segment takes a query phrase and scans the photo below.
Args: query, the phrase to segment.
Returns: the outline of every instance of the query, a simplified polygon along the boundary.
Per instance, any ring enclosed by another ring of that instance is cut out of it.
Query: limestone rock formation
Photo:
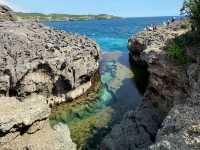
[[[95,42],[83,36],[76,34],[68,33],[51,29],[42,25],[37,22],[19,21],[14,21],[11,10],[5,6],[0,6],[0,111],[0,150],[20,150],[24,149],[31,150],[72,150],[76,149],[76,145],[71,141],[70,132],[67,126],[68,125],[58,124],[53,127],[50,127],[48,117],[51,111],[49,105],[65,102],[69,99],[72,100],[84,94],[92,85],[92,79],[99,69],[98,58],[99,60],[99,47]]]
[[[200,75],[199,77],[200,70],[200,66],[197,64],[191,64],[187,69],[187,74],[190,87],[188,88],[190,95],[186,98],[186,102],[182,104],[175,105],[170,111],[162,124],[162,126],[157,135],[156,140],[157,138],[156,144],[150,147],[152,150],[163,149],[161,148],[170,149],[193,150],[200,149],[200,103],[199,99],[200,93]]]
[[[16,21],[17,19],[17,18],[14,12],[8,7],[4,5],[0,5],[0,22],[5,21]]]
[[[155,109],[152,105],[153,104],[146,102],[148,103],[144,103],[138,107],[135,111],[128,112],[124,117],[120,124],[114,126],[110,134],[108,134],[101,144],[101,149],[104,150],[116,150],[114,149],[121,150],[129,150],[141,149],[150,145],[155,141],[155,137],[153,136],[157,133],[157,129],[159,128],[160,123],[162,120],[158,110]]]
[[[188,82],[186,72],[183,66],[169,59],[165,50],[164,50],[168,43],[175,38],[187,32],[187,30],[176,30],[165,28],[160,28],[159,30],[152,32],[145,31],[137,34],[136,37],[129,40],[130,52],[130,58],[134,61],[132,62],[141,66],[146,65],[148,66],[148,71],[150,75],[148,88],[145,94],[145,99],[151,100],[155,105],[159,105],[158,108],[160,108],[161,112],[166,113],[170,110],[174,103],[177,103],[177,101],[183,100],[187,95]]]
[[[126,118],[122,120],[120,124],[114,127],[110,134],[104,140],[101,147],[107,149],[113,150],[117,148],[118,150],[131,149],[135,150],[139,149],[164,150],[162,149],[171,150],[187,150],[200,149],[200,137],[199,126],[200,122],[199,105],[199,97],[200,93],[199,88],[200,84],[199,79],[199,74],[200,66],[197,64],[191,64],[187,66],[181,65],[169,58],[165,50],[165,48],[171,40],[186,33],[188,30],[183,30],[176,26],[173,26],[169,28],[162,27],[155,31],[145,31],[137,34],[136,36],[129,39],[129,45],[130,58],[134,64],[140,65],[148,68],[149,75],[149,84],[144,95],[144,102],[139,107],[134,113],[130,113],[129,119]],[[141,115],[140,119],[136,119],[138,115]],[[145,113],[147,109],[149,113]]]
[[[76,148],[76,146],[72,141],[70,137],[70,132],[67,126],[63,124],[59,124],[55,125],[53,129],[50,127],[48,122],[44,121],[45,122],[40,122],[40,125],[37,126],[42,126],[42,128],[35,131],[31,131],[32,129],[27,130],[22,136],[16,136],[11,142],[4,144],[0,147],[0,149],[23,150],[21,149],[36,150],[47,150],[45,149],[52,150],[75,150]]]
[[[92,41],[85,37],[78,35],[61,31],[52,30],[37,23],[19,22],[15,23],[7,22],[2,22],[0,25],[0,47],[1,51],[0,56],[0,64],[1,68],[0,77],[0,94],[3,95],[18,96],[23,97],[31,94],[32,93],[36,93],[44,95],[55,95],[57,96],[65,94],[73,90],[84,83],[90,82],[92,75],[98,70],[99,64],[98,66],[99,49],[97,45]]]

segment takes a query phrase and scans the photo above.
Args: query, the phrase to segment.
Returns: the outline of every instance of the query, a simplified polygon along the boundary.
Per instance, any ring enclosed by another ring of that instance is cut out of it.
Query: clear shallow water
[[[127,47],[127,39],[131,36],[139,31],[143,30],[147,25],[156,24],[162,24],[162,22],[166,21],[172,17],[150,17],[148,18],[130,18],[124,19],[104,20],[98,20],[78,21],[71,22],[67,21],[66,22],[62,21],[58,21],[46,22],[43,23],[47,25],[54,28],[71,32],[76,32],[82,34],[80,35],[85,35],[95,40],[99,43],[101,47],[104,52],[122,51],[124,52],[128,50]]]
[[[97,41],[97,43],[101,46],[102,52],[105,52],[100,62],[100,73],[101,85],[100,89],[91,91],[88,95],[81,98],[76,101],[58,106],[54,110],[50,118],[50,123],[53,125],[59,122],[66,123],[70,129],[73,141],[78,144],[79,149],[98,149],[102,139],[110,131],[112,126],[120,121],[126,112],[135,108],[141,101],[147,77],[147,73],[139,68],[133,67],[129,64],[129,60],[127,46],[128,38],[139,31],[143,30],[144,27],[151,24],[159,24],[168,19],[168,17],[160,17],[156,18],[135,18],[112,20],[93,20],[85,21],[63,22],[45,22],[44,24],[54,28],[71,32],[77,32],[83,35],[85,35]]]
[[[68,125],[70,129],[73,141],[78,144],[79,149],[86,149],[88,150],[93,149],[97,149],[103,138],[110,131],[112,126],[120,121],[125,113],[129,110],[134,109],[140,102],[142,98],[141,93],[137,89],[137,87],[133,80],[134,75],[129,64],[128,57],[127,53],[119,53],[108,53],[104,54],[100,64],[100,69],[101,85],[100,89],[96,91],[94,90],[87,94],[89,96],[84,96],[77,100],[73,102],[61,105],[55,108],[54,108],[53,112],[50,117],[50,122],[52,126],[57,123],[60,122],[64,123]]]

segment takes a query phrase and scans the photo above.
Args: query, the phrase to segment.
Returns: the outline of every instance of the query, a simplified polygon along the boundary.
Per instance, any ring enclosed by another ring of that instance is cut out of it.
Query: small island
[[[18,18],[25,20],[31,20],[48,21],[70,21],[87,20],[95,20],[112,19],[119,19],[120,17],[115,16],[106,14],[92,15],[79,15],[63,14],[51,14],[35,13],[30,13],[18,12],[15,14],[19,17]]]

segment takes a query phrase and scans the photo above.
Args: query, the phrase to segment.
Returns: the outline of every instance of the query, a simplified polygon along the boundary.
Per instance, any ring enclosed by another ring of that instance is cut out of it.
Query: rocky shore
[[[149,74],[149,83],[145,93],[143,103],[134,111],[128,112],[124,117],[120,124],[114,126],[111,132],[104,140],[101,145],[101,149],[112,150],[122,150],[126,149],[135,150],[139,149],[162,150],[164,149],[169,150],[187,150],[200,149],[200,105],[199,101],[200,89],[200,78],[199,73],[200,69],[198,57],[197,59],[185,65],[179,63],[175,60],[169,58],[165,47],[175,38],[187,34],[188,30],[182,29],[179,24],[174,24],[169,27],[161,27],[155,31],[144,31],[129,39],[129,48],[130,58],[134,65],[138,65],[142,67],[147,67]]]
[[[99,66],[98,62],[99,56],[99,47],[95,42],[83,36],[62,31],[53,30],[36,22],[18,21],[16,19],[15,13],[6,6],[0,6],[0,80],[0,137],[0,149],[23,150],[21,149],[36,150],[44,149],[53,150],[71,150],[76,149],[76,145],[71,140],[69,130],[67,126],[62,124],[58,124],[51,128],[48,121],[48,118],[51,112],[51,106],[64,102],[71,101],[85,93],[92,85],[92,77],[98,72]]]

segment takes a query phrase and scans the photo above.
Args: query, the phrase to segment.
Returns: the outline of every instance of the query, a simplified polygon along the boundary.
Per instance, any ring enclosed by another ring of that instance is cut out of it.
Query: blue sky
[[[179,15],[180,9],[182,5],[183,1],[184,0],[0,0],[0,3],[5,3],[9,5],[13,8],[18,11],[34,12],[51,13],[56,13],[79,14],[103,14],[101,13],[112,14],[117,16],[126,17],[130,17],[153,16],[170,16]]]

